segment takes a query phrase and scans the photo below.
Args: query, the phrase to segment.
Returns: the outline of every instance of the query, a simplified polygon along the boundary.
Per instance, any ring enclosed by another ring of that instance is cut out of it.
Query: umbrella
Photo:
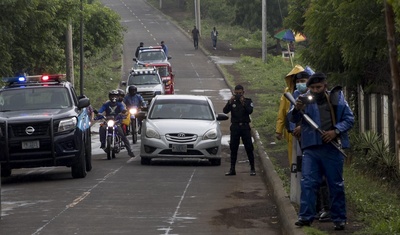
[[[288,29],[284,29],[275,34],[274,37],[281,40],[291,42],[298,42],[305,41],[306,39],[306,38],[303,34],[299,33],[294,34],[294,33],[292,30]]]

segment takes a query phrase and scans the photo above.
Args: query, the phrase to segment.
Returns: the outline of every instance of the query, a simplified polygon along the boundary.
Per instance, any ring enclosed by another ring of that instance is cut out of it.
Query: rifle
[[[324,133],[322,129],[306,114],[303,111],[299,110],[300,113],[305,121],[310,125],[317,131],[322,135]],[[338,150],[339,150],[342,155],[347,158],[347,156],[344,152],[339,143],[333,140],[328,143],[330,143]],[[288,99],[294,106],[296,103],[296,102],[294,98],[290,92],[285,92],[284,95],[286,99]]]

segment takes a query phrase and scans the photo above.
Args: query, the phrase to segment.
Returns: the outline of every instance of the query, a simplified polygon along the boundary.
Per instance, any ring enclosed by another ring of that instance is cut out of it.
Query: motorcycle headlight
[[[216,129],[211,129],[207,131],[203,136],[203,140],[212,139],[217,139],[218,136],[217,131]]]
[[[58,132],[69,131],[75,129],[77,125],[77,119],[75,117],[71,117],[73,118],[65,119],[60,121],[58,127]]]
[[[133,115],[137,113],[137,109],[135,108],[131,108],[130,110],[129,108],[129,113]]]
[[[147,128],[146,131],[146,137],[149,138],[153,138],[160,139],[160,137],[159,133],[155,130],[151,128]]]
[[[114,120],[109,120],[107,123],[108,128],[109,127],[113,127],[115,123]]]

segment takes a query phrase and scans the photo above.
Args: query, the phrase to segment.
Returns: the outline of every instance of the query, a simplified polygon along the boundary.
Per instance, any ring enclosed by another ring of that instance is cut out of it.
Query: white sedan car
[[[221,133],[219,121],[228,119],[228,116],[222,113],[216,114],[211,100],[205,96],[185,95],[158,95],[153,100],[148,110],[147,116],[142,113],[143,120],[142,127],[140,156],[141,158],[141,164],[146,165],[150,164],[152,159],[156,158],[165,159],[177,159],[193,158],[208,159],[212,165],[221,165]]]

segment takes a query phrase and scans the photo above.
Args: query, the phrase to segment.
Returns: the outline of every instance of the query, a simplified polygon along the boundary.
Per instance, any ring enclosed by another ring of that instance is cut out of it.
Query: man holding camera
[[[300,201],[299,220],[294,224],[300,227],[305,226],[310,226],[314,219],[316,212],[316,194],[325,175],[329,190],[331,220],[333,221],[335,230],[344,230],[347,218],[343,174],[344,155],[330,142],[335,141],[341,143],[342,148],[349,148],[349,140],[347,131],[353,127],[354,123],[354,116],[348,104],[345,99],[340,87],[336,87],[329,91],[327,89],[326,75],[322,73],[315,73],[309,79],[306,84],[309,90],[306,94],[299,96],[294,107],[288,114],[291,121],[295,123],[301,122],[301,147],[303,151],[302,164],[301,196]],[[302,113],[307,114],[319,127],[322,131],[322,135],[311,125],[304,119]]]
[[[229,171],[224,175],[229,176],[236,175],[235,167],[237,159],[237,155],[240,142],[240,138],[241,138],[245,148],[247,154],[251,169],[250,170],[251,177],[256,175],[254,163],[254,156],[253,152],[254,148],[253,146],[251,133],[250,122],[250,115],[253,111],[253,104],[251,98],[244,98],[244,89],[242,85],[237,85],[234,89],[234,94],[224,107],[222,111],[226,114],[231,113],[230,139],[231,161],[231,166]]]

